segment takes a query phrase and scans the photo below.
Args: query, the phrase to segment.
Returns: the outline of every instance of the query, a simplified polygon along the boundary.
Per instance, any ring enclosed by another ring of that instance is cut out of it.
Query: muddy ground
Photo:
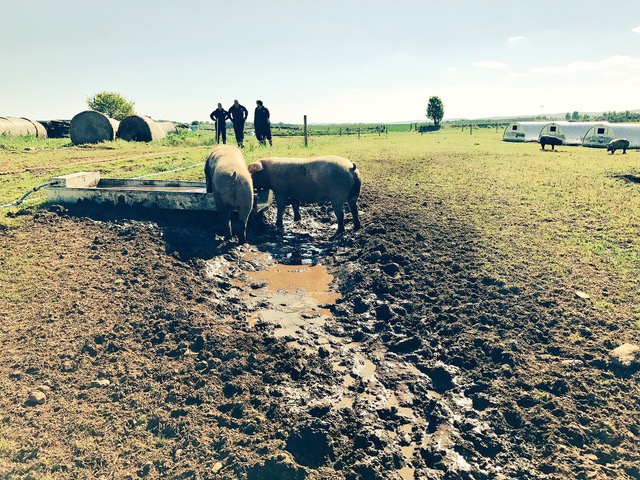
[[[134,219],[116,212],[70,211],[58,206],[21,212],[26,222],[19,228],[0,229],[0,268],[13,268],[17,277],[3,283],[0,322],[0,478],[349,479],[559,479],[640,478],[640,398],[637,363],[624,368],[612,360],[611,351],[629,339],[630,326],[605,317],[570,286],[550,285],[528,272],[503,272],[502,281],[478,273],[490,254],[480,250],[471,227],[431,199],[406,200],[369,184],[361,199],[363,229],[332,241],[333,215],[328,206],[304,207],[302,224],[287,224],[285,236],[273,229],[273,212],[251,222],[247,246],[223,241],[221,227],[208,221],[183,222],[176,218]]]

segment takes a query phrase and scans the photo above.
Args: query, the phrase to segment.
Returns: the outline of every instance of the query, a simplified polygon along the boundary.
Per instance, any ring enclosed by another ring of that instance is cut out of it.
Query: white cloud
[[[546,114],[563,112],[616,111],[639,108],[636,97],[629,94],[640,82],[640,57],[626,56],[613,56],[599,61],[574,62],[564,65],[519,71],[499,70],[500,75],[470,75],[467,70],[464,75],[456,75],[450,72],[442,78],[429,78],[428,83],[397,80],[379,88],[363,85],[358,89],[345,87],[336,89],[292,107],[290,113],[280,106],[279,119],[299,122],[300,112],[307,114],[310,123],[361,122],[424,121],[427,102],[430,96],[437,95],[442,99],[445,109],[445,118],[484,118],[493,116]]]
[[[640,69],[640,58],[636,58],[626,55],[617,55],[600,61],[577,61],[561,66],[548,66],[532,68],[530,72],[538,74],[567,75],[577,73],[597,73],[610,74],[615,71],[631,70]]]
[[[610,70],[612,71],[603,72],[603,77],[611,79],[623,79],[627,77],[626,73],[619,70]]]
[[[602,75],[580,75],[576,77],[509,73],[504,79],[471,79],[467,74],[462,81],[448,79],[428,84],[399,87],[391,84],[385,88],[363,88],[356,92],[351,89],[339,90],[296,107],[289,117],[299,122],[296,116],[302,107],[311,123],[361,122],[426,121],[425,115],[428,98],[436,94],[442,99],[445,109],[445,119],[458,118],[482,118],[511,115],[533,115],[576,111],[622,111],[639,107],[629,95],[629,91],[640,82],[640,74],[617,77],[606,77]],[[606,90],[606,95],[593,95]]]
[[[510,37],[507,39],[507,43],[512,44],[520,43],[521,42],[527,39],[523,36],[512,36],[514,37]]]
[[[639,33],[640,33],[640,26],[634,28],[633,27],[632,32]]]
[[[508,67],[505,63],[497,61],[478,61],[478,62],[471,63],[474,67],[486,69],[500,69]]]

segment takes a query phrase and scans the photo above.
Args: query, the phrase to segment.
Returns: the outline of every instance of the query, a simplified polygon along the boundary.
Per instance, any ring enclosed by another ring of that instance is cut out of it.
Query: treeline
[[[443,122],[450,127],[460,127],[464,125],[472,125],[479,128],[489,128],[497,126],[506,126],[512,123],[519,122],[528,122],[532,121],[539,122],[556,122],[562,120],[572,122],[597,121],[595,122],[606,121],[612,123],[625,123],[640,122],[640,112],[632,111],[619,112],[613,111],[612,112],[592,113],[583,113],[577,112],[567,113],[564,117],[560,116],[550,116],[544,115],[488,119],[464,120],[465,119]]]
[[[598,121],[604,120],[613,123],[640,122],[640,113],[627,111],[623,112],[607,112],[600,116],[591,119]]]

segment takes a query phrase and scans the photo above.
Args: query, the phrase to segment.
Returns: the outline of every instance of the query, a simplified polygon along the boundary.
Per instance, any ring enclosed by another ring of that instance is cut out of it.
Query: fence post
[[[360,140],[360,126],[358,129],[358,140]]]
[[[304,146],[307,147],[308,145],[308,139],[307,122],[307,117],[308,116],[304,115]]]

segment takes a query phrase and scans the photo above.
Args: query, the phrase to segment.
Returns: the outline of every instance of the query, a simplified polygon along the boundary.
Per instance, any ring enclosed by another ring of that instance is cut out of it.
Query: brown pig
[[[206,191],[215,195],[216,208],[222,220],[225,224],[225,236],[229,239],[236,233],[239,243],[244,243],[246,239],[246,230],[248,219],[253,207],[253,186],[252,179],[241,151],[236,147],[228,145],[219,145],[214,148],[205,163]]]
[[[288,202],[292,203],[295,221],[300,221],[299,202],[314,203],[331,202],[338,224],[336,235],[341,235],[344,231],[344,203],[348,203],[353,218],[354,230],[360,229],[360,224],[357,203],[361,187],[361,179],[356,164],[345,158],[331,155],[307,159],[269,157],[249,164],[248,169],[251,175],[255,189],[271,189],[274,193],[277,209],[276,227],[283,228],[283,215]]]

